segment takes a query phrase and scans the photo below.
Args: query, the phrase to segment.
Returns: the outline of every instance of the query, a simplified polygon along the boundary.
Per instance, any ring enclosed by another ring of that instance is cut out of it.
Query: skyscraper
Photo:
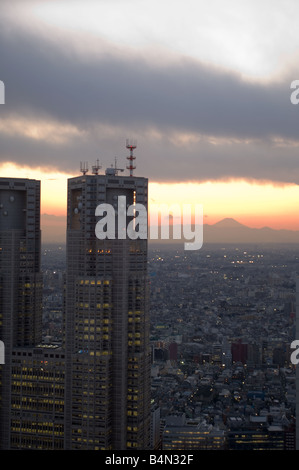
[[[5,346],[5,364],[0,366],[1,386],[0,433],[0,440],[2,448],[9,448],[10,444],[11,394],[13,357],[12,353],[14,348],[24,348],[31,347],[41,341],[42,333],[42,278],[40,270],[41,237],[40,228],[40,181],[25,179],[0,178],[0,337]]]
[[[66,312],[65,320],[66,380],[66,394],[65,449],[148,449],[150,440],[150,365],[147,260],[147,239],[132,239],[118,227],[119,201],[125,201],[124,209],[135,204],[142,204],[147,210],[148,182],[145,178],[130,176],[120,176],[117,168],[108,168],[105,174],[98,174],[97,170],[90,174],[83,170],[82,175],[68,180],[67,229]],[[94,230],[99,219],[94,213],[99,204],[106,204],[115,209],[115,236],[99,239]],[[126,224],[133,219],[125,217]]]

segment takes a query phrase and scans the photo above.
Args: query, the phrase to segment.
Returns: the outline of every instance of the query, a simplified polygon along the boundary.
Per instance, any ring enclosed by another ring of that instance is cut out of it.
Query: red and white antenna
[[[133,161],[137,158],[133,155],[134,148],[135,150],[137,146],[136,142],[130,141],[127,138],[126,144],[126,148],[130,150],[130,156],[127,157],[130,163],[126,168],[130,170],[130,176],[133,176],[133,170],[137,167],[133,165]]]
[[[99,159],[97,159],[95,165],[92,166],[92,173],[96,175],[98,175],[99,170],[103,167],[99,164]]]

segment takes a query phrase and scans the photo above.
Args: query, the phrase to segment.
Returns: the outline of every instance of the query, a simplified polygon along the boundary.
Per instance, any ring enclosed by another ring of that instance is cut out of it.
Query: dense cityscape
[[[283,2],[195,1],[101,1],[1,0],[0,9],[0,451],[28,450],[97,451],[97,460],[109,465],[180,464],[202,465],[202,453],[210,466],[209,451],[222,460],[226,451],[246,451],[268,460],[268,451],[299,451],[299,197],[298,136],[299,80],[296,68],[299,45],[296,1]],[[237,458],[239,452],[227,452]]]
[[[162,246],[150,244],[148,262],[150,293],[151,391],[151,448],[156,449],[171,450],[194,449],[270,449],[291,450],[295,449],[295,421],[296,407],[295,366],[290,362],[291,352],[290,346],[295,337],[295,286],[298,273],[298,253],[296,245],[254,245],[204,245],[201,250],[192,252],[184,251],[182,246]],[[61,344],[63,333],[63,291],[65,268],[65,246],[48,245],[42,248],[42,269],[44,277],[43,342],[50,344]]]

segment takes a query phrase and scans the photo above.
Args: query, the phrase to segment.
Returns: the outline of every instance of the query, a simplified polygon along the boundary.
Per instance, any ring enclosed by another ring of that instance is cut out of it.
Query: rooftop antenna
[[[133,170],[136,169],[136,166],[133,166],[133,162],[136,158],[133,154],[134,149],[136,149],[137,145],[135,141],[129,141],[127,138],[126,143],[126,148],[130,150],[130,156],[127,157],[130,163],[126,168],[130,170],[130,176],[133,176]]]
[[[88,163],[86,162],[80,162],[80,170],[83,174],[84,176],[88,171]]]
[[[95,165],[92,166],[92,173],[96,175],[98,175],[99,170],[103,167],[99,164],[99,160],[98,158],[95,164]]]
[[[115,165],[114,169],[115,171],[115,175],[118,175],[118,171],[123,172],[124,170],[125,169],[117,168],[117,159],[115,156]]]
[[[124,170],[125,169],[117,168],[117,160],[115,156],[115,160],[114,167],[112,163],[111,166],[111,167],[106,169],[106,175],[117,176],[119,171],[123,172]]]

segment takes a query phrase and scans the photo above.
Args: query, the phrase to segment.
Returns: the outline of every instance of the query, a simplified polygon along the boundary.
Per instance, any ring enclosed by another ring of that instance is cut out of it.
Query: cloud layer
[[[90,37],[80,37],[73,43],[63,32],[55,37],[30,31],[25,28],[17,28],[16,24],[3,21],[0,25],[0,78],[5,83],[6,103],[0,107],[0,162],[10,161],[26,165],[56,168],[68,172],[75,172],[81,161],[89,161],[91,166],[98,157],[104,166],[113,163],[116,155],[121,166],[126,165],[125,139],[137,138],[137,173],[148,176],[152,181],[198,181],[239,178],[295,183],[299,183],[298,155],[299,143],[298,134],[299,108],[290,103],[290,83],[295,77],[289,75],[277,80],[262,82],[246,80],[236,73],[210,66],[185,56],[167,58],[114,47],[96,37],[91,44]]]

